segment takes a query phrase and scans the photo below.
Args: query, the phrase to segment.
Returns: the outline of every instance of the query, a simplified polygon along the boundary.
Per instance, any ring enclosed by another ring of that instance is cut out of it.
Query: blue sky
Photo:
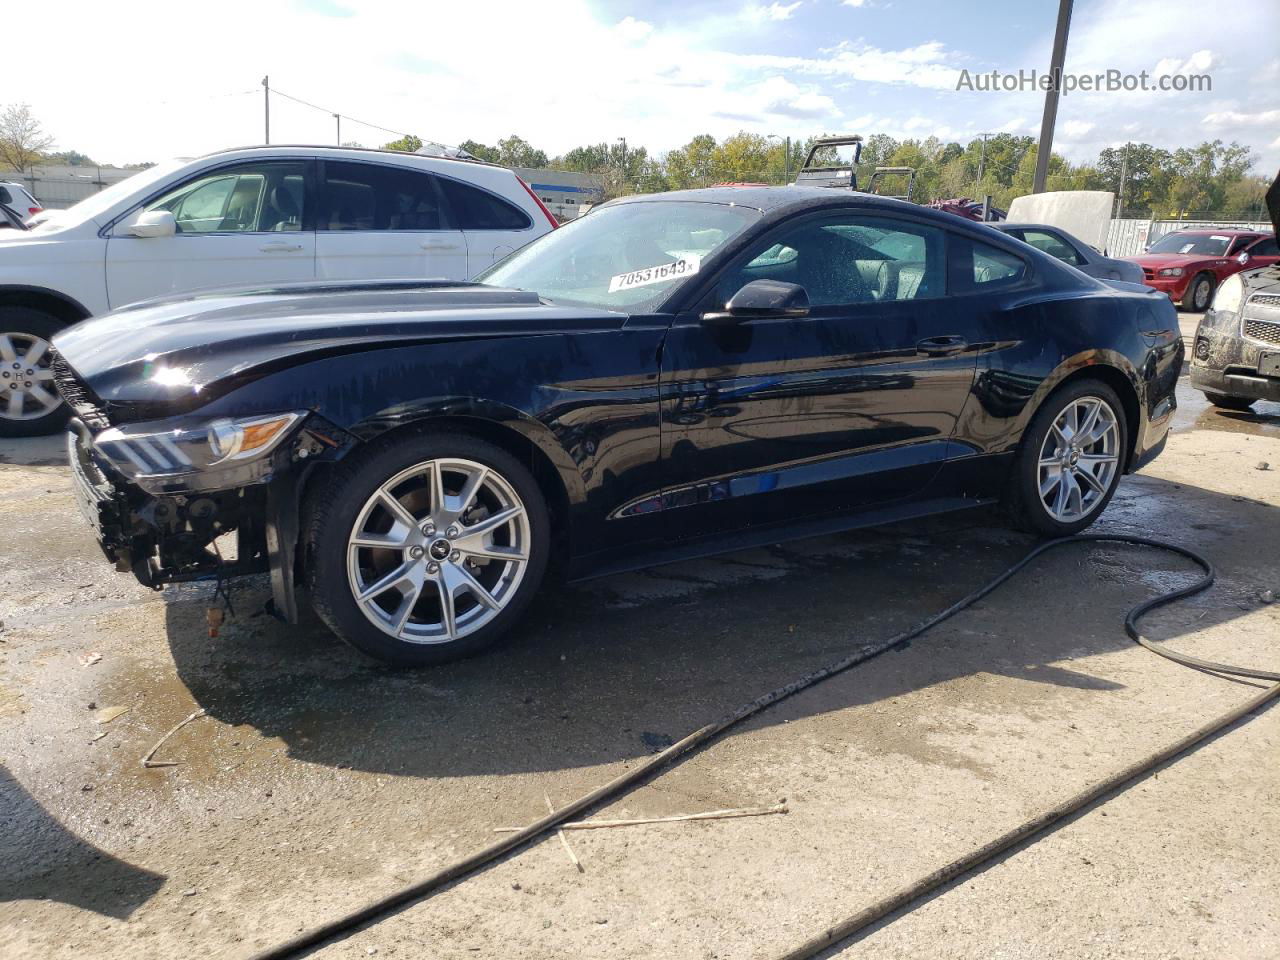
[[[451,144],[470,138],[490,142],[515,132],[551,153],[620,136],[660,153],[706,131],[720,137],[741,130],[797,137],[836,131],[966,140],[985,130],[1037,134],[1043,94],[956,92],[960,70],[1012,72],[1048,64],[1057,0],[727,0],[471,0],[467,3],[402,0],[220,0],[220,21],[260,34],[260,42],[232,42],[210,30],[206,10],[154,0],[134,0],[126,17],[87,0],[66,0],[57,47],[60,64],[98,62],[111,50],[110,70],[96,71],[91,85],[75,69],[50,70],[47,50],[19,44],[0,101],[28,101],[62,148],[77,148],[110,163],[156,159],[262,140],[261,77],[270,73],[274,87],[329,108],[324,112],[279,99],[271,105],[274,142],[332,142],[337,131],[329,110],[345,114],[341,138],[375,146],[391,136],[355,122],[359,119]],[[1074,161],[1090,160],[1103,147],[1133,139],[1170,147],[1216,138],[1248,142],[1259,156],[1258,172],[1272,174],[1280,165],[1280,2],[1212,8],[1192,0],[1077,0],[1066,69],[1210,73],[1214,89],[1198,93],[1078,93],[1063,98],[1055,147]],[[149,23],[165,23],[163,35],[142,29]]]

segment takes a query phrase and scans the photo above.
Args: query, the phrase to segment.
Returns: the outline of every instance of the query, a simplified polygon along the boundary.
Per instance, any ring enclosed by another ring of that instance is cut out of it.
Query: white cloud
[[[870,82],[954,90],[959,70],[953,62],[952,54],[939,41],[930,41],[916,46],[897,50],[886,50],[869,46],[854,46],[838,49],[829,56],[821,58],[787,57],[768,55],[745,55],[739,58],[744,63],[814,75],[843,76]]]
[[[745,17],[752,22],[773,21],[788,21],[802,4],[804,0],[796,0],[791,4],[783,4],[775,1],[766,6],[755,4],[748,6],[744,12]]]
[[[752,92],[762,112],[782,117],[797,119],[820,119],[838,117],[841,113],[833,99],[811,88],[801,88],[780,75],[768,79],[755,87]]]
[[[635,18],[631,16],[626,16],[614,28],[617,34],[627,40],[634,42],[644,41],[655,29],[652,24]]]
[[[853,8],[860,8],[870,6],[869,0],[841,0],[842,5]]]
[[[1201,122],[1210,127],[1217,128],[1240,127],[1257,127],[1264,126],[1272,128],[1280,124],[1280,108],[1253,113],[1249,113],[1232,110],[1226,110],[1218,112],[1212,112],[1204,116]]]
[[[1088,135],[1095,127],[1094,123],[1076,120],[1072,120],[1062,124],[1062,129],[1066,136],[1071,139],[1079,139]]]

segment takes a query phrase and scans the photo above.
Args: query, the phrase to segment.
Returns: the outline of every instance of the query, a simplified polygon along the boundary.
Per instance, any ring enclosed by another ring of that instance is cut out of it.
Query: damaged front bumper
[[[172,481],[162,493],[149,490],[117,468],[98,448],[104,433],[95,436],[80,419],[71,420],[67,436],[67,450],[77,502],[108,560],[121,572],[132,572],[141,583],[157,590],[167,583],[220,579],[267,572],[271,573],[274,613],[289,622],[297,622],[295,587],[299,498],[314,465],[337,458],[346,443],[324,424],[311,424],[273,452],[247,485],[211,490],[198,478],[184,488]]]
[[[1204,315],[1197,329],[1190,366],[1190,379],[1193,386],[1203,391],[1250,399],[1280,401],[1280,295],[1268,292],[1247,291],[1243,303],[1234,310],[1223,309],[1217,304]]]

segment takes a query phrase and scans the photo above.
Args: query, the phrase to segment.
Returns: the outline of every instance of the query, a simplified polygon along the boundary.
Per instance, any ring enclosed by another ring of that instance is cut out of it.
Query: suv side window
[[[1266,257],[1275,256],[1280,256],[1280,245],[1275,237],[1271,237],[1263,239],[1248,249],[1249,256],[1262,256]]]
[[[944,295],[945,238],[942,230],[906,220],[849,214],[784,227],[763,239],[740,266],[728,269],[716,290],[721,304],[749,281],[768,278],[804,286],[812,306],[925,299]]]
[[[325,161],[324,180],[320,193],[318,229],[331,231],[370,230],[432,231],[447,229],[437,179],[431,174],[391,165],[359,162]]]
[[[1075,248],[1059,235],[1047,231],[1026,229],[1021,231],[1022,237],[1026,243],[1066,263],[1079,266],[1084,262]]]
[[[532,220],[520,209],[493,194],[448,178],[441,178],[440,183],[458,227],[464,231],[495,230],[523,230],[532,226]]]
[[[13,201],[9,190],[0,184],[0,203],[3,203],[7,205],[12,205]]]
[[[146,210],[166,210],[174,214],[178,234],[196,234],[242,232],[278,232],[302,230],[306,199],[304,163],[300,162],[252,162],[228,167],[197,177],[147,205]]]

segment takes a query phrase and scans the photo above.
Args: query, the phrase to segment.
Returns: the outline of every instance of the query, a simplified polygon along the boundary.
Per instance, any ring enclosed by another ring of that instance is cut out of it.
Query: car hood
[[[1125,258],[1142,266],[1155,269],[1171,267],[1184,267],[1207,261],[1226,260],[1226,255],[1219,256],[1175,254],[1147,253],[1133,257]]]
[[[143,302],[73,326],[53,339],[61,377],[70,375],[106,405],[142,403],[179,412],[208,401],[256,377],[322,356],[415,343],[573,333],[621,328],[627,316],[607,311],[542,303],[535,293],[473,284],[411,281],[387,281],[356,284],[337,282],[211,292],[182,298]]]

